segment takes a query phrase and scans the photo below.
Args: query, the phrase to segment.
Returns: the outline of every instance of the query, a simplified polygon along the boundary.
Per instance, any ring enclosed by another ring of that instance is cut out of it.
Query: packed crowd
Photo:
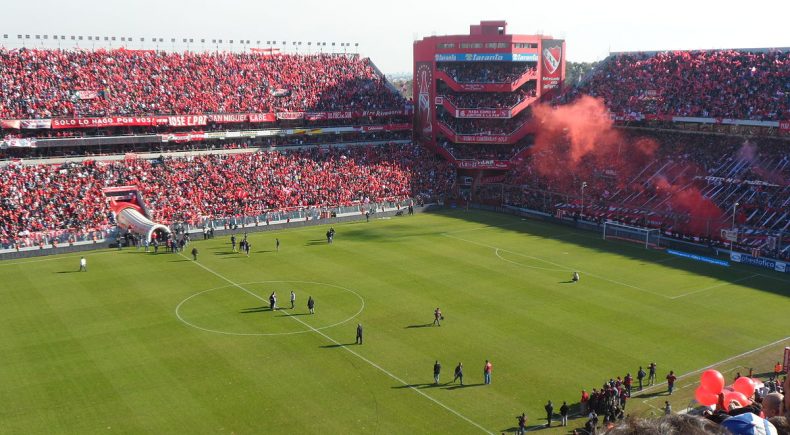
[[[638,226],[661,228],[667,235],[702,243],[721,244],[719,229],[731,227],[734,210],[736,227],[740,230],[739,242],[741,249],[761,248],[764,254],[790,259],[790,236],[775,241],[771,240],[790,226],[790,157],[787,152],[787,142],[775,139],[759,139],[753,142],[740,137],[659,132],[647,133],[640,132],[637,137],[654,139],[659,145],[651,159],[636,163],[631,155],[607,159],[602,166],[600,159],[582,159],[577,166],[570,166],[562,155],[555,155],[549,150],[529,152],[523,164],[509,172],[506,184],[513,186],[505,189],[481,187],[477,192],[482,199],[497,194],[493,199],[554,214],[559,210],[569,214],[584,214],[588,219],[615,220]],[[581,184],[586,182],[583,203],[581,196]]]
[[[346,109],[371,110],[402,108],[405,100],[387,87],[385,78],[376,73],[371,61],[354,56],[324,54],[263,56],[259,54],[226,53],[175,53],[120,50],[75,51],[24,49],[0,49],[0,118],[40,118],[86,116],[294,111],[324,111]]]
[[[0,148],[0,160],[72,157],[84,157],[107,156],[131,153],[156,153],[188,151],[234,149],[252,147],[291,147],[309,145],[322,145],[364,143],[404,140],[411,140],[411,130],[400,131],[354,132],[302,135],[266,136],[253,139],[228,141],[220,140],[209,140],[186,142],[173,141],[165,142],[150,142],[134,144],[127,143],[104,145],[99,146],[95,145],[75,146],[71,144],[59,146],[55,145],[40,147],[25,148],[21,147]]]
[[[316,206],[342,206],[360,202],[420,196],[435,197],[448,190],[454,181],[455,172],[451,165],[430,155],[424,148],[414,145],[387,145],[341,148],[313,148],[308,150],[206,155],[148,160],[141,159],[109,162],[88,161],[58,165],[8,166],[0,170],[0,239],[12,239],[24,233],[77,229],[82,231],[108,226],[109,211],[101,189],[109,186],[136,185],[141,189],[157,221],[168,223],[176,221],[195,223],[206,217],[252,216],[286,208]]]
[[[629,53],[614,55],[602,63],[586,82],[561,99],[566,101],[579,95],[586,94],[603,98],[612,112],[620,114],[637,113],[700,117],[713,117],[758,120],[790,120],[790,51],[776,51],[710,50],[712,51],[683,51],[652,53]]]
[[[437,95],[441,95],[453,103],[456,108],[479,108],[494,109],[511,108],[516,105],[527,99],[536,97],[536,82],[532,81],[528,82],[513,92],[503,93],[456,92],[439,80],[437,87]]]
[[[473,62],[437,62],[436,67],[439,70],[444,72],[454,80],[459,83],[511,83],[528,73],[534,73],[537,65],[533,62],[487,62],[483,63]]]

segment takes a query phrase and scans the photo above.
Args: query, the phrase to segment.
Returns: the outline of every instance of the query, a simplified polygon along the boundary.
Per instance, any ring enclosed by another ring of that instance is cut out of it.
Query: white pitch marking
[[[634,289],[640,291],[668,299],[671,299],[668,296],[635,286],[629,284],[606,278],[602,276],[598,275],[578,269],[569,267],[565,265],[557,263],[537,257],[532,256],[513,251],[508,250],[485,244],[445,234],[443,234],[447,237],[473,244],[491,249],[497,250],[498,249],[502,251],[543,262],[558,267],[565,268],[565,271],[578,271],[581,273],[609,282]]]
[[[790,285],[790,280],[783,279],[772,275],[761,274],[757,274],[760,276],[765,278],[774,280],[782,282],[789,283]]]
[[[502,260],[522,267],[532,268],[537,269],[551,271],[565,272],[567,270],[563,269],[554,269],[541,267],[537,266],[533,266],[527,265],[510,260],[503,257],[499,254],[500,250],[501,249],[496,249],[495,251],[495,255]]]
[[[486,433],[493,435],[495,434],[479,424],[434,398],[414,387],[382,367],[334,339],[330,337],[323,332],[314,328],[310,325],[298,318],[288,315],[288,317],[302,324],[316,333],[372,366],[388,376],[406,386],[412,390],[472,425]],[[193,261],[193,263],[256,298],[264,302],[268,302],[267,300],[220,274],[198,262]],[[184,254],[179,253],[181,257],[188,259]]]
[[[208,332],[226,335],[243,336],[269,336],[292,335],[313,332],[309,329],[298,331],[275,333],[242,333],[217,330],[202,327],[186,320],[180,315],[180,309],[182,305],[193,298],[208,292],[214,291],[226,288],[233,287],[232,285],[203,290],[190,296],[180,302],[175,309],[175,314],[180,321],[189,326],[203,331]],[[349,318],[333,324],[321,327],[315,329],[320,330],[328,329],[345,323],[357,317],[365,308],[365,302],[364,298],[353,290],[340,286],[321,282],[303,281],[288,281],[279,280],[275,281],[265,281],[241,283],[241,285],[275,283],[297,283],[321,285],[343,289],[357,296],[361,300],[362,304],[359,310]],[[283,312],[283,314],[290,316],[288,312]]]
[[[717,362],[696,370],[684,374],[677,377],[678,380],[682,379],[695,374],[700,373],[711,368],[724,364],[731,361],[751,354],[772,346],[776,345],[785,341],[790,340],[790,336],[784,338],[737,355],[733,356],[721,361]],[[666,385],[666,381],[653,385],[633,394],[632,397],[636,397],[656,388],[660,386]]]
[[[755,274],[749,276],[728,282],[724,282],[714,285],[697,290],[671,297],[669,299],[676,299],[695,294],[710,290],[721,287],[734,284],[754,278],[760,276],[759,274]]]

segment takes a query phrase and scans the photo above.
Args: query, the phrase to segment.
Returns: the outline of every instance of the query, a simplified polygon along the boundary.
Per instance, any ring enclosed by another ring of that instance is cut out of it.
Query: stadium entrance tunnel
[[[156,240],[165,240],[171,232],[167,226],[153,222],[134,207],[129,206],[121,209],[117,214],[117,221],[120,228],[124,229],[128,229],[136,233],[141,234],[145,237],[144,240],[150,243],[154,234],[156,235]]]

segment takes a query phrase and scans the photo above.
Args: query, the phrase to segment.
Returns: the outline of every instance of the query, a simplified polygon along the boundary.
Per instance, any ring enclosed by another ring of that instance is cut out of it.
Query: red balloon
[[[716,370],[710,369],[702,373],[700,381],[701,388],[711,393],[717,394],[721,392],[723,388],[725,383],[724,378],[720,372]]]
[[[724,399],[724,403],[728,410],[730,410],[732,400],[733,401],[737,401],[742,407],[750,405],[751,401],[742,393],[738,391],[733,391],[735,392],[730,392],[726,393]]]
[[[753,381],[749,377],[742,376],[734,382],[733,386],[736,391],[741,393],[747,397],[751,397],[754,392],[755,388]]]
[[[718,400],[718,394],[710,392],[706,390],[701,386],[696,389],[695,393],[695,397],[698,403],[705,406],[708,406],[716,404]]]

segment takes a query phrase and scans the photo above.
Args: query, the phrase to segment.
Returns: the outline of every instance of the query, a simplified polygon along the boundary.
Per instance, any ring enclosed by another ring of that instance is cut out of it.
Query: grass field
[[[0,433],[357,433],[452,434],[513,431],[517,415],[526,410],[531,425],[543,425],[545,401],[577,403],[579,392],[656,360],[660,380],[671,369],[682,376],[672,400],[676,410],[687,404],[698,369],[712,365],[769,371],[790,335],[790,277],[740,265],[726,268],[693,262],[627,243],[603,241],[597,235],[513,217],[482,212],[451,211],[338,225],[334,244],[325,243],[325,227],[250,234],[252,256],[231,253],[228,238],[194,242],[200,253],[198,263],[179,255],[107,250],[87,253],[89,272],[77,273],[79,254],[0,263],[0,402]],[[666,400],[661,386],[629,404],[631,413],[648,413]],[[268,295],[276,290],[280,307],[289,307],[288,291],[297,292],[296,308],[268,311]],[[466,387],[447,383],[458,361],[464,363]],[[494,364],[492,385],[483,385],[482,366],[487,358]],[[430,327],[433,309],[439,306],[447,317],[441,327]],[[440,386],[432,386],[432,365],[437,358],[443,365]],[[354,345],[356,323],[364,325],[364,345]],[[311,294],[316,300],[316,315],[308,315],[305,301]],[[572,270],[581,271],[581,283],[569,283]],[[275,236],[283,242],[279,253],[274,250]]]

